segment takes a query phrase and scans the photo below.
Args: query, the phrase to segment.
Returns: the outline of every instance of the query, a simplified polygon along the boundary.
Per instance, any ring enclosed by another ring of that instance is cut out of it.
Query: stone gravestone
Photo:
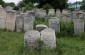
[[[24,31],[33,30],[33,23],[35,19],[35,17],[33,13],[31,12],[27,14],[26,13],[24,20]]]
[[[56,33],[60,33],[60,22],[58,18],[56,17],[51,17],[53,18],[49,19],[49,27],[55,30]]]
[[[44,43],[44,47],[52,49],[56,48],[56,41],[55,30],[54,30],[50,28],[47,28],[41,31],[41,39]]]
[[[54,16],[55,14],[54,9],[49,9],[48,15],[50,16]]]
[[[20,14],[16,16],[16,31],[19,32],[23,31],[24,25],[24,14]]]
[[[84,33],[84,15],[82,13],[78,13],[77,12],[76,17],[74,20],[74,34],[79,35],[83,33]]]
[[[46,16],[46,11],[42,9],[36,9],[35,13],[35,17],[38,19],[45,18]]]
[[[0,29],[5,29],[6,27],[6,21],[5,23],[6,19],[6,13],[2,6],[0,4]]]
[[[34,30],[34,32],[32,29],[31,31],[27,31],[24,36],[24,44],[26,48],[36,49],[38,45],[37,42],[38,39],[40,39],[40,33],[38,31]]]
[[[14,10],[7,10],[6,13],[6,29],[9,30],[14,31],[15,29],[15,25],[16,15]]]

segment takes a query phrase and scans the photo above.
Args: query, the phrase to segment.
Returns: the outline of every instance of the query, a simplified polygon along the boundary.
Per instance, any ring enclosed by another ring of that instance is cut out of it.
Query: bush
[[[64,35],[65,36],[69,35],[67,36],[73,36],[74,32],[74,26],[73,21],[72,21],[68,23],[63,22],[65,21],[60,21],[60,28],[61,32],[59,33],[58,34],[62,36]]]

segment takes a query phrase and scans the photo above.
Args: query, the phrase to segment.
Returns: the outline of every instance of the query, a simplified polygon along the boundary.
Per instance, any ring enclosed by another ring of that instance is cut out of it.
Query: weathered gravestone
[[[27,31],[24,36],[24,42],[25,48],[36,49],[38,47],[37,40],[40,39],[40,33],[38,31],[34,30],[34,32],[32,29],[31,31]]]
[[[15,29],[15,25],[16,15],[14,10],[7,10],[6,13],[6,29],[9,30],[14,31]]]
[[[81,13],[77,13],[76,16],[76,18],[74,18],[74,34],[79,35],[83,33],[84,33],[84,15]]]
[[[36,9],[35,13],[35,17],[39,19],[39,18],[42,19],[40,18],[45,18],[46,16],[46,11],[42,9]]]
[[[41,31],[41,39],[44,43],[44,47],[52,49],[56,48],[56,41],[55,30],[54,30],[50,28],[47,28]]]
[[[6,27],[6,13],[2,6],[0,4],[0,29],[5,29]]]
[[[27,13],[24,18],[24,31],[33,30],[33,23],[35,19],[35,17],[33,13],[31,12],[29,13]]]
[[[23,31],[24,25],[24,18],[25,14],[23,13],[22,13],[16,16],[16,31],[19,32]]]
[[[60,22],[58,18],[57,17],[53,17],[49,19],[49,27],[55,30],[56,33],[60,33]]]
[[[61,20],[65,22],[66,23],[68,23],[72,21],[73,20],[71,16],[71,13],[67,13],[69,14],[63,14]]]
[[[54,13],[54,9],[49,9],[48,15],[50,16],[54,16],[55,12]]]

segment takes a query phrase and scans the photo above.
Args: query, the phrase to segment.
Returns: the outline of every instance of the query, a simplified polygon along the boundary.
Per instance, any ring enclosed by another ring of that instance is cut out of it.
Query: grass
[[[24,45],[23,41],[24,43],[24,35],[23,37],[24,33],[12,32],[8,31],[0,30],[0,55],[85,55],[85,39],[83,40],[80,39],[80,37],[74,37],[66,36],[68,37],[64,36],[57,38],[57,48],[53,50],[43,49],[40,51],[35,51],[28,49],[30,50],[25,50],[23,45]]]

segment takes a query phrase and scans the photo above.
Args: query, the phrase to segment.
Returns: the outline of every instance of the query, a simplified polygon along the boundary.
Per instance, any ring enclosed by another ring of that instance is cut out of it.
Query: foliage
[[[48,16],[49,9],[51,8],[51,5],[47,4],[45,5],[43,5],[43,9],[45,9]]]
[[[85,55],[85,38],[82,42],[79,37],[75,37],[69,36],[65,37],[67,36],[63,36],[59,38],[57,38],[57,48],[53,50],[47,49],[42,49],[41,51],[31,50],[26,50],[22,47],[24,47],[23,41],[24,43],[24,37],[23,39],[24,33],[10,32],[11,31],[0,30],[0,55]]]
[[[8,6],[15,7],[15,3],[11,2],[9,3],[5,3],[5,6]]]
[[[56,13],[56,9],[60,9],[61,13],[63,12],[61,11],[67,7],[67,1],[69,0],[22,0],[21,3],[18,3],[22,5],[22,4],[26,4],[25,7],[28,3],[29,5],[29,2],[33,3],[31,4],[38,3],[38,7],[41,8],[45,5],[48,6],[49,3],[55,10]],[[21,7],[22,7],[22,6],[21,5]]]
[[[70,23],[65,23],[65,22],[61,20],[60,23],[60,27],[61,33],[59,34],[63,36],[64,34],[64,36],[68,35],[69,36],[73,36],[74,30],[74,26],[73,21],[69,22]]]
[[[0,5],[4,6],[5,2],[2,0],[0,0]]]
[[[25,9],[27,10],[31,10],[35,7],[34,6],[30,1],[29,3],[25,5]]]
[[[82,6],[80,8],[84,10],[85,10],[85,0],[82,1]]]
[[[48,26],[48,19],[42,18],[43,19],[38,19],[34,21],[34,29],[36,29],[36,25],[39,24],[43,24]]]

